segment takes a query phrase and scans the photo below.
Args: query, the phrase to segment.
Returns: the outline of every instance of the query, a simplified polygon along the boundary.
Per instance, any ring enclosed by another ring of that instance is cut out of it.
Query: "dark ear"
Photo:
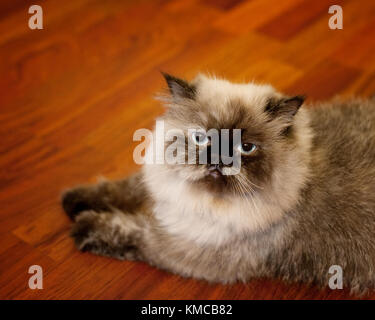
[[[171,95],[175,97],[185,98],[190,99],[194,99],[196,91],[196,88],[192,85],[187,82],[187,81],[177,78],[166,73],[162,72],[163,75],[168,85]]]
[[[296,114],[303,103],[305,99],[305,96],[301,95],[300,95],[289,98],[274,99],[270,99],[266,106],[265,111],[265,112],[269,113],[272,117],[278,117],[293,118],[295,114]]]

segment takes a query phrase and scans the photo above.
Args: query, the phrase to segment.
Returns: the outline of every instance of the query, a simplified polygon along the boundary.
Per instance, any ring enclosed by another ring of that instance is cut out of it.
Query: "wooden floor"
[[[199,71],[214,73],[235,81],[252,80],[271,83],[287,93],[305,93],[312,100],[329,98],[337,94],[369,96],[375,92],[375,1],[249,0],[182,0],[160,1],[77,0],[65,1],[53,0],[33,1],[14,0],[0,2],[0,289],[0,299],[282,299],[328,299],[351,298],[346,290],[321,290],[300,285],[289,286],[278,281],[260,280],[231,286],[211,285],[204,282],[181,278],[155,269],[143,263],[121,262],[76,251],[68,235],[70,223],[60,207],[59,198],[62,190],[78,183],[93,182],[100,176],[120,178],[138,169],[132,159],[132,133],[140,127],[151,127],[154,118],[162,112],[162,107],[152,97],[164,87],[160,69],[189,79]],[[32,4],[41,4],[44,11],[44,30],[28,29],[28,7]],[[344,14],[344,30],[328,29],[328,8],[330,4],[341,4]],[[42,266],[44,273],[44,290],[28,289],[28,267],[35,264]]]

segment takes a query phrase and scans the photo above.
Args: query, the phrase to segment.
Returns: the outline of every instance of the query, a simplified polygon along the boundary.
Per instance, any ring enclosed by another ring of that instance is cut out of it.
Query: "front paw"
[[[84,211],[77,215],[75,224],[72,226],[71,234],[78,249],[83,252],[89,252],[103,256],[107,256],[122,260],[139,260],[140,258],[138,247],[135,242],[135,237],[123,232],[122,228],[117,228],[112,219],[112,214],[108,213],[104,215],[91,210],[92,211]]]
[[[77,248],[82,251],[87,251],[89,243],[93,243],[99,228],[98,223],[99,218],[99,214],[93,211],[84,211],[76,216],[76,222],[74,223],[70,234],[74,241]]]
[[[77,189],[72,189],[65,192],[62,197],[62,206],[64,210],[71,219],[74,220],[75,216],[81,212],[83,211],[90,210],[90,205],[86,198],[84,194],[84,191],[80,188],[75,188]]]
[[[90,210],[98,212],[110,210],[106,202],[106,198],[104,193],[101,193],[98,187],[92,186],[94,187],[80,187],[69,190],[64,193],[62,197],[62,205],[64,210],[72,220],[81,212]]]
[[[108,236],[106,233],[108,231],[102,226],[101,226],[99,214],[93,211],[82,211],[76,218],[76,222],[73,226],[71,232],[71,236],[74,240],[76,246],[80,251],[85,252],[90,252],[101,255],[107,255],[108,248],[107,250],[108,244],[102,239]]]

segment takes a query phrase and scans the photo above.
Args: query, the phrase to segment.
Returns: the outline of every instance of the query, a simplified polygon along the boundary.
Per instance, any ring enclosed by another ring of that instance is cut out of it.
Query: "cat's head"
[[[267,189],[277,175],[285,177],[285,171],[289,171],[293,176],[293,171],[301,160],[298,149],[303,142],[300,137],[301,126],[297,120],[299,110],[304,101],[303,96],[288,97],[276,91],[271,85],[243,84],[234,84],[227,81],[200,75],[190,82],[168,75],[164,74],[169,90],[169,95],[164,100],[167,106],[167,112],[159,119],[164,121],[165,131],[178,132],[173,138],[167,137],[163,147],[165,152],[174,144],[186,152],[178,154],[174,150],[174,155],[181,158],[174,164],[169,163],[164,166],[172,173],[192,186],[219,195],[233,195],[244,196]],[[212,130],[217,130],[219,137],[217,146],[223,142],[227,143],[227,155],[231,156],[233,160],[240,159],[239,163],[224,164],[222,155],[223,149],[219,146],[219,152],[212,152],[213,144]],[[234,135],[235,129],[240,129],[240,142]],[[206,154],[206,163],[199,158],[202,154]]]

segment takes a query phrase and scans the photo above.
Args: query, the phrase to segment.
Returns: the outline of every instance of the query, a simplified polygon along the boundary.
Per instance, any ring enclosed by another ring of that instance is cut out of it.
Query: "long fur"
[[[125,180],[80,187],[66,192],[63,198],[63,208],[75,222],[71,233],[79,249],[122,259],[142,260],[158,267],[184,276],[224,283],[247,281],[253,277],[275,277],[291,281],[302,281],[327,286],[329,277],[329,268],[333,265],[342,266],[344,284],[358,293],[375,287],[375,101],[356,99],[345,101],[336,100],[325,103],[299,107],[302,98],[287,98],[270,86],[251,84],[233,84],[227,81],[200,75],[190,83],[165,74],[171,94],[163,99],[168,111],[160,118],[166,123],[166,129],[182,129],[186,135],[189,128],[239,128],[245,131],[245,139],[259,143],[259,149],[254,155],[244,158],[240,173],[227,179],[220,189],[209,176],[206,165],[194,164],[179,165],[163,164],[147,164],[140,172]]]

